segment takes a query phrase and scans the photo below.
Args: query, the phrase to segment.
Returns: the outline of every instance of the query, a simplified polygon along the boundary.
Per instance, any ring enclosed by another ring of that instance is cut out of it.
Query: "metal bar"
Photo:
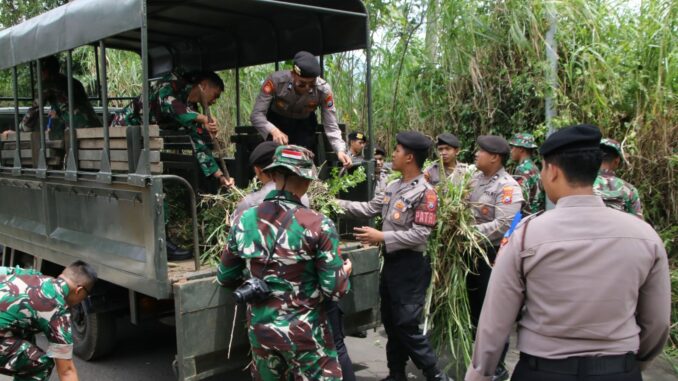
[[[27,97],[18,97],[16,98],[12,96],[11,97],[7,97],[3,96],[4,97],[0,97],[0,101],[15,101],[13,100],[22,101],[29,101],[33,100],[33,98]]]
[[[94,45],[93,47],[93,51],[95,60],[96,74],[96,86],[98,97],[99,97],[100,105],[102,104],[101,83],[101,78],[100,74],[99,61],[98,46]]]
[[[13,84],[14,106],[14,115],[15,135],[15,139],[16,145],[14,157],[13,168],[12,173],[15,175],[21,175],[21,161],[20,138],[21,130],[19,124],[19,117],[18,94],[18,77],[17,68],[15,65],[13,68]]]
[[[69,131],[69,146],[66,167],[66,172],[65,179],[72,181],[77,181],[77,160],[75,156],[77,149],[75,126],[73,122],[74,108],[74,104],[72,62],[72,52],[70,49],[67,54],[67,78],[68,100],[68,109],[69,121],[68,125]]]
[[[142,53],[141,57],[142,71],[142,125],[143,148],[136,166],[135,176],[130,176],[131,182],[141,186],[146,181],[145,177],[151,174],[150,169],[149,134],[149,103],[150,99],[149,78],[149,70],[148,63],[149,59],[148,46],[148,26],[146,1],[141,1],[142,20],[141,33],[141,41]]]
[[[319,58],[320,67],[321,71],[320,73],[320,77],[323,78],[325,77],[324,57],[324,55],[320,55]]]
[[[97,175],[97,179],[102,182],[110,184],[112,181],[112,174],[110,162],[110,145],[108,115],[108,100],[107,96],[108,89],[107,82],[106,49],[104,41],[102,39],[99,43],[99,48],[97,53],[101,55],[101,59],[97,60],[101,64],[101,68],[97,67],[97,72],[100,73],[100,92],[102,109],[102,122],[104,137],[104,147],[102,151],[101,162],[99,173]]]
[[[367,17],[367,14],[360,13],[356,12],[333,9],[303,4],[293,3],[284,2],[275,0],[249,0],[252,2],[266,4],[281,8],[288,8],[298,10],[302,10],[313,11],[335,15],[342,15],[360,17]]]
[[[371,45],[369,23],[369,17],[366,21],[366,70],[365,74],[366,90],[368,137],[368,148],[365,156],[368,163],[368,174],[367,178],[368,184],[368,195],[369,199],[372,199],[374,195],[374,187],[371,185],[374,178],[373,174],[374,168],[373,156],[374,150],[374,134],[372,122],[372,97],[371,74]]]
[[[198,240],[198,227],[197,218],[196,195],[190,183],[185,179],[181,177],[174,175],[155,175],[154,178],[166,180],[172,180],[177,181],[181,183],[189,190],[190,200],[191,215],[193,228],[193,252],[195,268],[197,272],[200,268],[200,260]]]
[[[279,61],[276,61],[275,64],[275,71],[279,71]]]
[[[33,65],[30,61],[29,64],[30,83],[31,91],[31,98],[30,100],[32,101],[36,99],[35,88],[36,83],[35,85],[34,69]]]
[[[240,70],[238,66],[236,66],[235,71],[235,81],[236,103],[236,126],[240,126],[240,111],[241,107],[240,86],[240,76],[239,74]]]
[[[43,102],[42,79],[42,72],[41,67],[40,60],[36,60],[36,70],[38,73],[37,79],[38,101],[39,112],[38,113],[40,144],[39,156],[36,174],[37,178],[45,178],[46,174],[45,141],[45,135],[43,115]]]

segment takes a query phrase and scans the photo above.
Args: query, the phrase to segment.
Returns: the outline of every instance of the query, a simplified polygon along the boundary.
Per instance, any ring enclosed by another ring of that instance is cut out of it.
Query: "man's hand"
[[[229,188],[235,185],[234,183],[234,179],[233,178],[224,176],[223,172],[219,170],[219,171],[215,172],[214,174],[215,178],[219,181],[220,185],[225,188]]]
[[[348,276],[350,276],[352,272],[352,261],[351,263],[350,259],[345,259],[343,263],[343,269],[347,275]]]
[[[204,115],[201,115],[199,122],[201,122],[205,127],[207,129],[211,136],[215,136],[218,132],[218,124],[217,120],[212,117],[211,119]]]
[[[288,136],[278,129],[278,128],[274,127],[270,132],[273,141],[279,145],[287,145],[288,143]]]
[[[354,227],[354,237],[358,240],[363,244],[378,245],[384,241],[384,233],[378,230],[367,226],[361,227]]]
[[[337,156],[339,160],[345,168],[349,167],[352,163],[352,162],[349,156],[344,152],[339,152],[337,155]]]

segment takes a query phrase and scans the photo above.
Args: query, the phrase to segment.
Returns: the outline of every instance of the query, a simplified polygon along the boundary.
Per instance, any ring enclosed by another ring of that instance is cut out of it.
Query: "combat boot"
[[[442,371],[441,371],[436,368],[434,368],[424,372],[427,381],[454,381],[451,377],[447,376],[447,374]]]
[[[168,238],[166,242],[167,256],[168,260],[171,261],[184,260],[191,259],[193,256],[191,252],[178,246],[174,243]]]

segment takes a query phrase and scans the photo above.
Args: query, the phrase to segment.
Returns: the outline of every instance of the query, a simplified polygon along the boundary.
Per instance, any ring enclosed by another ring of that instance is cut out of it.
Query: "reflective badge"
[[[503,186],[502,203],[505,204],[511,204],[512,201],[513,189],[511,186],[505,186],[504,188]]]
[[[399,221],[401,216],[400,212],[396,211],[397,212],[394,212],[392,216],[393,220],[398,221]]]
[[[273,83],[269,78],[264,84],[262,87],[262,90],[265,94],[270,95],[273,93],[275,87]]]

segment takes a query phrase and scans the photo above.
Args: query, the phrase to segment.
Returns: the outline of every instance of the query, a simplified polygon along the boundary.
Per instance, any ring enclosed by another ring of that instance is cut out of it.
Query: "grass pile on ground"
[[[475,170],[473,165],[457,185],[445,179],[437,186],[439,199],[438,212],[438,221],[429,238],[427,253],[431,260],[433,273],[431,286],[428,292],[425,310],[425,329],[438,353],[444,358],[450,356],[449,371],[457,374],[455,378],[461,379],[466,366],[470,361],[473,341],[472,329],[466,284],[466,277],[469,272],[475,272],[478,261],[488,261],[483,248],[486,240],[474,227],[474,218],[467,200],[470,192],[470,181]]]

